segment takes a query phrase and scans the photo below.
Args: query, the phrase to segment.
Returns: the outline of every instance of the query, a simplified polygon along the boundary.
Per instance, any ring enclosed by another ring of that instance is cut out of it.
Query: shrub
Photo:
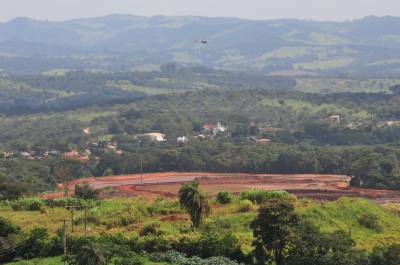
[[[223,191],[218,193],[216,198],[218,203],[223,204],[227,204],[231,203],[233,198],[231,193],[227,191]]]
[[[124,258],[115,260],[114,263],[116,265],[144,265],[144,262],[142,261],[137,257],[132,257],[134,258]]]
[[[97,225],[103,224],[110,228],[122,226],[126,226],[140,221],[143,216],[151,216],[147,210],[148,202],[142,199],[133,198],[131,199],[119,199],[114,199],[103,201],[97,206],[92,208],[88,212],[88,220],[93,223]]]
[[[241,212],[249,212],[252,208],[253,204],[250,200],[244,199],[246,200],[241,200],[239,203],[238,211]]]
[[[375,247],[370,255],[370,264],[373,265],[384,265],[382,264],[388,265],[392,265],[399,264],[400,258],[400,245],[396,244],[392,245]]]
[[[379,217],[375,214],[374,214],[369,213],[365,214],[358,220],[359,224],[369,229],[374,230],[378,232],[382,232],[383,231],[383,227],[380,225],[379,221]]]
[[[23,198],[16,201],[11,202],[11,206],[14,211],[42,211],[45,204],[44,200],[37,198]]]
[[[6,219],[5,219],[2,217],[0,217],[0,237],[6,238],[7,237],[10,235],[19,233],[20,229],[19,227],[13,224]]]
[[[78,198],[89,200],[96,200],[98,196],[98,191],[95,190],[91,188],[90,187],[88,183],[86,183],[82,185],[76,185],[75,188],[75,196]]]
[[[45,200],[45,204],[50,207],[64,207],[70,205],[81,205],[81,200],[71,197],[62,197],[64,198],[49,199]]]
[[[140,236],[155,235],[161,235],[162,233],[160,230],[160,226],[161,226],[159,222],[150,222],[152,223],[145,224],[139,233]]]
[[[155,202],[151,205],[147,207],[147,211],[151,216],[158,214],[165,215],[181,213],[183,209],[181,209],[178,201],[173,200],[169,200],[161,198],[157,198]]]
[[[272,199],[276,199],[283,200],[291,198],[291,195],[285,191],[272,191],[256,189],[252,189],[241,193],[241,199],[244,200],[249,200],[256,204],[261,204],[266,202]]]
[[[162,262],[166,262],[178,265],[238,265],[238,263],[227,258],[223,257],[213,257],[206,259],[202,259],[196,256],[189,258],[184,254],[172,250],[164,253],[155,253],[150,256],[151,261]]]

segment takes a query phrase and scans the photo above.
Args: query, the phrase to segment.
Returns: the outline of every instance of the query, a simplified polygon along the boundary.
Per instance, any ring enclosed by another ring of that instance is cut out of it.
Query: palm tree
[[[80,265],[107,265],[111,257],[111,253],[107,248],[102,245],[96,244],[87,244],[82,247],[76,257],[77,264]]]
[[[184,184],[179,191],[179,199],[181,207],[187,211],[190,215],[193,227],[197,228],[200,224],[203,218],[208,216],[210,213],[210,208],[206,197],[199,189],[199,183],[194,181]]]

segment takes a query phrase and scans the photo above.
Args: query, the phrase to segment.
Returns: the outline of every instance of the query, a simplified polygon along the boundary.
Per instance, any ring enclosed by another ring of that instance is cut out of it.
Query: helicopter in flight
[[[202,44],[208,44],[208,40],[204,39],[200,40],[198,40],[194,41]]]

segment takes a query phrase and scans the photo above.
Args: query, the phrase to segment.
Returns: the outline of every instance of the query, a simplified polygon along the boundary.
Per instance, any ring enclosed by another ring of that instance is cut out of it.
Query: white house
[[[185,136],[181,136],[183,137],[178,137],[177,139],[177,143],[183,143],[184,144],[188,142],[189,140],[189,138]]]
[[[137,139],[142,140],[149,140],[155,142],[162,142],[166,141],[166,135],[162,133],[144,133],[146,134],[141,134],[136,136]]]

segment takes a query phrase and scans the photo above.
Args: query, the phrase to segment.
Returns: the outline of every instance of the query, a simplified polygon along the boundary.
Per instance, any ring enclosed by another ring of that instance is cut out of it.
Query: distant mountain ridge
[[[330,22],[308,21],[293,19],[269,20],[261,21],[232,18],[184,17],[168,17],[164,16],[146,17],[127,15],[111,15],[106,17],[78,19],[61,22],[40,21],[27,18],[17,18],[5,23],[0,23],[0,69],[11,72],[17,61],[22,65],[31,58],[38,57],[49,59],[57,58],[59,67],[64,67],[63,59],[69,60],[69,65],[83,66],[88,68],[129,69],[145,65],[158,65],[169,62],[175,62],[183,64],[197,64],[235,70],[249,70],[267,73],[283,71],[319,73],[339,73],[364,72],[394,74],[400,72],[400,17],[369,17],[349,22]],[[208,40],[207,46],[196,41],[202,39]],[[1,63],[3,58],[7,64]]]

